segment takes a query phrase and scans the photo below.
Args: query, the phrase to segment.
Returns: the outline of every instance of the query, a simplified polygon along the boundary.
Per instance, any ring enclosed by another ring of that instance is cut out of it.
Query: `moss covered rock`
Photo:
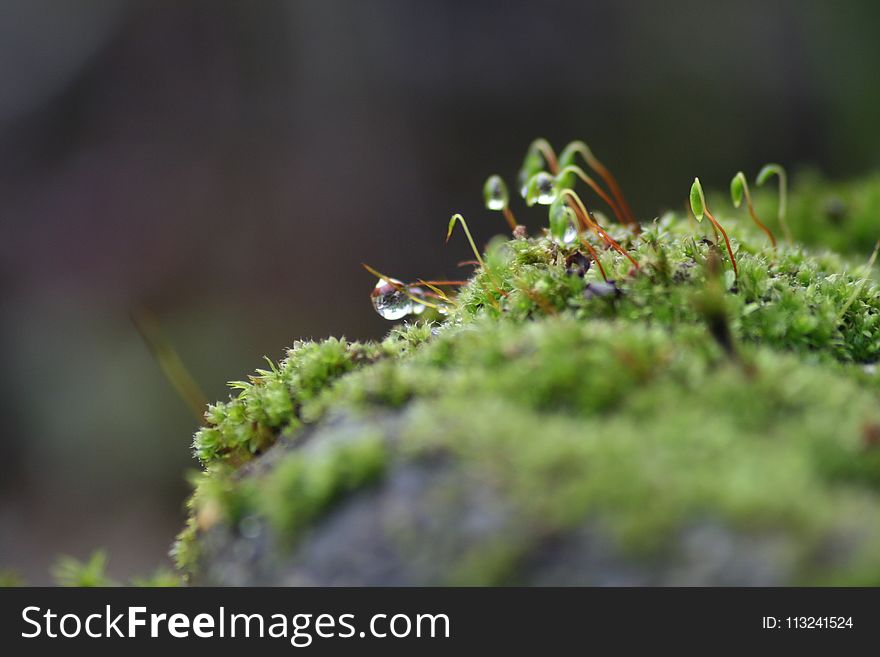
[[[880,356],[880,291],[863,266],[880,223],[880,184],[876,179],[822,193],[815,179],[792,197],[789,224],[809,245],[770,246],[744,215],[715,213],[731,235],[739,276],[708,226],[671,212],[645,225],[639,235],[623,228],[608,231],[638,264],[595,241],[598,263],[578,246],[564,246],[545,236],[490,242],[480,267],[443,315],[426,313],[415,323],[398,326],[380,343],[362,344],[333,339],[295,344],[284,360],[237,384],[234,396],[209,408],[194,445],[205,471],[196,478],[189,522],[174,549],[178,567],[196,584],[880,584],[880,382],[874,365]],[[833,202],[848,207],[844,218],[828,218]],[[833,236],[837,254],[823,247],[822,233]],[[758,208],[772,207],[770,195],[757,198]]]

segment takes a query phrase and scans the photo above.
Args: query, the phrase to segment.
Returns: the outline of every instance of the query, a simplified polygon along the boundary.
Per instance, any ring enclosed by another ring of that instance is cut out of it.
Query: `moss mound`
[[[428,311],[416,323],[395,327],[383,342],[364,344],[335,339],[295,344],[282,361],[234,385],[234,397],[210,407],[193,446],[205,468],[195,481],[190,520],[173,551],[179,567],[196,584],[614,584],[618,583],[683,584],[880,584],[880,411],[875,363],[880,355],[880,293],[863,266],[880,223],[880,180],[832,188],[811,178],[791,198],[790,226],[812,246],[782,245],[775,251],[745,216],[717,214],[731,236],[740,272],[736,277],[708,227],[671,212],[645,225],[639,236],[622,228],[608,231],[640,265],[638,270],[615,250],[599,248],[599,262],[546,236],[491,241],[479,268],[444,317]],[[770,195],[756,197],[758,209],[773,206]],[[820,248],[831,242],[842,256]]]

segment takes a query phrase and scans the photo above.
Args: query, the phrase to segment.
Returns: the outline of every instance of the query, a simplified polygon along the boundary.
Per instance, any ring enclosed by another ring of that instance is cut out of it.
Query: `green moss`
[[[225,402],[210,405],[205,415],[208,424],[197,432],[194,439],[194,450],[199,459],[206,464],[221,462],[241,464],[271,445],[279,433],[293,432],[301,425],[298,416],[300,406],[314,397],[333,380],[363,364],[379,358],[383,352],[380,346],[347,342],[343,339],[329,339],[322,342],[296,342],[278,366],[269,361],[270,370],[259,370],[246,381],[230,382],[230,386],[238,391],[237,395]]]
[[[583,397],[578,389],[548,396],[549,388],[529,373],[512,380],[505,396],[458,390],[413,407],[405,443],[413,458],[443,450],[453,453],[458,463],[501,489],[542,536],[578,526],[588,517],[604,526],[628,549],[645,552],[660,550],[681,529],[705,517],[745,531],[784,530],[800,537],[805,553],[820,549],[817,543],[849,528],[865,527],[865,518],[876,518],[880,510],[876,453],[862,443],[863,424],[878,421],[877,398],[845,377],[764,349],[752,354],[757,375],[725,360],[711,359],[708,366],[691,357],[691,345],[653,332],[618,326],[568,325],[553,330],[582,335],[581,353],[594,353],[596,366],[609,365],[617,352],[617,365],[580,373]],[[874,562],[873,581],[880,582],[880,530],[869,522],[870,545],[860,557]],[[621,384],[618,377],[628,382],[626,392],[598,399],[589,393],[605,383],[612,389]],[[537,363],[548,354],[537,335],[532,356]],[[651,344],[640,356],[631,348]],[[463,404],[474,410],[462,414]],[[626,374],[641,371],[637,379]]]
[[[6,569],[0,569],[0,588],[20,587],[25,585],[25,580],[20,574],[12,570]]]
[[[269,472],[242,479],[239,472],[225,464],[214,464],[207,470],[193,477],[194,492],[188,503],[190,514],[186,527],[178,536],[172,553],[176,566],[184,573],[192,572],[200,557],[198,534],[220,524],[238,530],[245,522],[264,519],[286,543],[293,544],[302,530],[314,519],[348,493],[367,485],[380,477],[386,464],[384,440],[373,432],[367,432],[362,435],[348,436],[337,444],[320,443],[306,446],[281,458]]]
[[[801,243],[845,254],[851,253],[866,257],[880,237],[880,226],[877,221],[880,216],[880,173],[875,173],[865,178],[849,181],[833,182],[823,179],[816,171],[805,171],[795,179],[795,193],[789,198],[787,221],[796,240]],[[758,210],[770,225],[776,227],[776,195],[774,191],[762,190],[756,200]]]
[[[95,550],[87,560],[83,561],[67,556],[59,557],[52,569],[52,575],[58,585],[68,587],[110,587],[120,585],[106,574],[106,570],[109,559],[106,552],[102,550]],[[136,576],[131,579],[130,585],[138,587],[173,587],[182,584],[180,576],[165,568],[161,567],[148,577]]]
[[[260,485],[262,491],[255,512],[267,517],[274,528],[280,535],[293,539],[310,522],[343,496],[372,482],[382,475],[386,461],[383,436],[367,435],[335,446],[288,455]]]
[[[199,562],[200,552],[198,544],[198,529],[195,517],[190,510],[185,526],[177,535],[169,554],[177,570],[188,580],[191,573],[195,572]]]
[[[745,215],[715,211],[731,236],[740,272],[734,278],[726,252],[714,243],[710,226],[670,213],[650,223],[638,237],[621,228],[609,231],[641,265],[639,271],[615,251],[602,250],[601,264],[615,286],[604,285],[595,262],[583,276],[566,264],[574,252],[544,237],[491,241],[479,269],[442,322],[409,324],[395,328],[382,343],[365,345],[337,340],[297,344],[277,367],[258,371],[231,400],[209,408],[208,425],[196,435],[195,450],[209,469],[199,478],[191,504],[192,516],[175,550],[178,565],[186,572],[198,569],[200,534],[218,523],[234,528],[245,516],[263,520],[291,544],[346,495],[376,481],[401,462],[428,459],[440,453],[499,493],[532,529],[473,548],[450,576],[451,583],[492,583],[514,580],[517,564],[544,538],[595,522],[633,554],[661,553],[682,530],[707,518],[744,532],[781,532],[797,538],[800,582],[880,582],[880,526],[865,519],[880,515],[880,449],[870,437],[880,431],[879,380],[872,367],[880,357],[880,290],[864,270],[867,216],[880,216],[880,179],[843,189],[852,205],[850,225],[815,227],[806,220],[820,185],[808,183],[791,197],[789,224],[814,247],[782,245],[774,251]],[[311,442],[308,429],[342,413],[362,418],[364,435],[337,442]],[[240,465],[265,450],[281,436],[300,444],[264,471],[246,471]],[[861,537],[851,553],[829,565],[818,560],[829,542],[856,533]],[[371,419],[388,411],[401,414],[393,442]],[[766,218],[773,198],[763,193],[757,198]],[[834,244],[846,255],[836,255],[821,247]]]
[[[500,536],[493,540],[481,545],[475,545],[465,554],[448,575],[448,581],[444,583],[453,586],[489,586],[505,584],[511,581],[521,560],[527,555],[528,541],[512,536]]]
[[[190,572],[198,561],[200,552],[197,540],[199,531],[209,529],[218,523],[235,526],[245,515],[253,505],[257,490],[248,482],[237,482],[233,470],[228,464],[220,462],[211,465],[203,472],[194,473],[190,478],[194,491],[187,503],[189,516],[185,527],[178,535],[170,554],[178,569],[184,573]]]
[[[74,587],[99,587],[116,586],[115,582],[106,575],[106,568],[108,560],[106,552],[102,550],[96,550],[87,561],[80,561],[72,557],[66,556],[60,557],[52,569],[52,575],[59,586]]]
[[[158,568],[154,573],[146,577],[140,576],[132,578],[131,582],[132,586],[138,587],[161,588],[170,588],[182,586],[182,581],[179,575],[165,568]]]

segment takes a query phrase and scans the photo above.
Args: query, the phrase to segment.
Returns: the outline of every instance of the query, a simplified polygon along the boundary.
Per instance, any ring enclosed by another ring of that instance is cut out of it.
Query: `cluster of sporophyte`
[[[718,429],[720,455],[738,431],[755,437],[742,449],[739,476],[756,464],[748,452],[758,445],[760,431],[748,421],[812,436],[807,446],[789,441],[780,446],[777,457],[817,471],[790,483],[796,493],[829,475],[880,484],[880,458],[872,440],[878,380],[870,368],[880,357],[880,294],[868,271],[853,267],[843,256],[777,243],[770,229],[758,218],[744,175],[739,172],[730,185],[735,207],[745,198],[751,222],[723,216],[729,232],[709,209],[698,179],[689,196],[695,218],[708,217],[712,232],[704,235],[692,219],[671,212],[641,225],[635,220],[615,178],[581,141],[569,145],[557,156],[546,140],[536,140],[529,148],[519,176],[519,190],[527,204],[549,206],[548,226],[531,238],[512,213],[506,184],[495,175],[483,186],[487,209],[503,212],[514,237],[493,239],[481,252],[461,215],[451,217],[446,240],[460,224],[474,252],[476,269],[468,280],[421,280],[405,283],[367,267],[379,280],[370,298],[378,313],[392,320],[415,315],[418,321],[394,328],[383,342],[366,344],[335,339],[295,343],[281,362],[232,385],[236,395],[208,407],[205,426],[195,435],[194,450],[205,467],[190,503],[191,517],[174,551],[179,567],[190,571],[198,561],[198,536],[219,523],[245,535],[261,522],[291,541],[348,492],[381,479],[392,456],[375,430],[340,444],[311,444],[304,429],[341,410],[395,409],[430,402],[439,404],[421,415],[447,427],[466,421],[441,415],[457,404],[467,407],[474,437],[497,435],[477,421],[490,421],[525,443],[503,447],[516,451],[526,446],[522,428],[531,426],[530,414],[578,437],[580,448],[564,439],[561,450],[615,450],[601,443],[603,417],[614,410],[615,435],[638,435],[638,427],[623,416],[630,412],[681,428],[683,422],[731,423],[741,429]],[[801,392],[821,390],[826,377],[838,400],[859,398],[851,429],[865,441],[824,444],[819,414],[841,421],[825,402]],[[774,493],[763,489],[759,497],[744,496],[734,474],[716,501],[736,517],[770,502]],[[575,504],[558,508],[576,516],[583,504],[614,495],[607,477],[571,483]],[[304,443],[260,477],[243,466],[281,439]],[[685,514],[708,492],[709,481],[688,481],[666,520]],[[573,187],[580,180],[611,210],[614,225],[589,208]],[[757,176],[760,184],[776,173],[780,180],[780,226],[785,226],[785,171],[773,165]],[[431,436],[424,423],[411,427],[413,453],[446,434]],[[588,441],[565,418],[573,415],[598,425]],[[755,386],[766,393],[764,415],[752,408]],[[806,524],[807,506],[777,510],[780,518],[795,511]],[[665,450],[670,428],[651,449]],[[639,460],[623,475],[641,477]],[[688,398],[692,411],[684,412],[679,401]],[[552,509],[541,507],[534,517],[546,516]],[[580,155],[591,173],[575,164]],[[607,452],[609,465],[621,454]],[[560,504],[548,492],[546,504]],[[731,269],[720,265],[726,252]],[[482,450],[500,446],[473,443]]]
[[[549,205],[547,234],[561,246],[577,244],[585,251],[591,262],[595,262],[603,279],[609,280],[596,249],[613,249],[629,261],[633,273],[640,269],[639,261],[608,232],[574,189],[576,182],[581,181],[608,207],[619,225],[628,229],[626,236],[637,236],[641,229],[615,177],[583,141],[569,143],[558,156],[547,140],[540,138],[530,144],[518,175],[519,191],[527,206]],[[379,278],[370,297],[376,311],[386,319],[397,320],[410,315],[420,315],[429,307],[444,315],[454,303],[450,289],[463,285],[467,281],[453,280],[418,281],[406,284],[365,265],[367,270]],[[502,212],[514,237],[523,239],[527,234],[525,226],[518,224],[511,208],[508,187],[501,176],[491,175],[482,186],[486,209]],[[722,236],[735,278],[738,274],[738,264],[727,232],[709,210],[699,178],[695,178],[690,194],[691,211],[699,222],[705,216],[710,220],[716,242]],[[772,232],[757,215],[745,175],[739,171],[731,181],[730,190],[734,206],[738,208],[745,197],[748,212],[757,227],[766,234],[775,249],[776,239]],[[775,175],[779,180],[778,220],[791,244],[792,240],[786,221],[787,179],[785,170],[779,164],[769,164],[762,168],[755,181],[761,186]],[[508,296],[498,285],[492,270],[488,268],[474,242],[464,217],[457,213],[450,220],[447,232],[447,242],[457,222],[462,226],[475,257],[473,263],[485,271],[499,296]],[[579,156],[601,183],[576,164]],[[489,298],[490,303],[498,310],[498,299]]]

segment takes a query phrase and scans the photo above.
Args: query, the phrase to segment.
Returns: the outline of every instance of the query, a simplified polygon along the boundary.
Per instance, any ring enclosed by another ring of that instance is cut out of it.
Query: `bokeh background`
[[[332,335],[376,339],[389,328],[367,301],[374,280],[359,267],[362,260],[399,278],[458,276],[455,263],[469,255],[463,239],[442,247],[449,214],[461,210],[482,241],[505,227],[500,218],[481,209],[481,183],[490,172],[513,177],[529,140],[542,135],[557,144],[583,137],[617,175],[642,218],[682,204],[695,173],[708,185],[723,186],[737,168],[753,172],[766,160],[816,168],[837,179],[880,166],[880,2],[607,0],[521,2],[374,0],[271,1],[1,0],[0,14],[0,569],[15,569],[31,584],[48,583],[50,565],[60,553],[84,557],[98,546],[109,549],[111,575],[145,574],[161,563],[184,518],[185,471],[196,467],[189,450],[195,420],[164,377],[129,319],[132,308],[149,308],[209,398],[225,397],[225,383],[261,366],[263,354],[277,359],[294,339]],[[536,226],[540,215],[519,210],[521,219]]]

